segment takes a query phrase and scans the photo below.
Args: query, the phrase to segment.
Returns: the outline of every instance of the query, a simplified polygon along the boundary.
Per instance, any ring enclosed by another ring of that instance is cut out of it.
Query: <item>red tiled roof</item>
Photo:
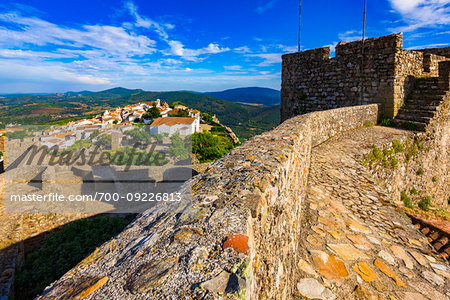
[[[185,117],[168,117],[164,118],[159,118],[155,119],[151,125],[154,126],[166,125],[171,126],[179,124],[192,124],[195,120],[195,118]]]

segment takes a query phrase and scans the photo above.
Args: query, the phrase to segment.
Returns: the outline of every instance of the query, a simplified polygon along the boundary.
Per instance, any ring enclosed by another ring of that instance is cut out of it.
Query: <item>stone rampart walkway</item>
[[[354,129],[313,148],[309,182],[308,196],[303,207],[303,221],[299,247],[303,257],[298,266],[297,290],[308,299],[434,299],[450,299],[450,274],[448,265],[431,247],[424,235],[420,233],[402,213],[391,204],[389,197],[371,178],[361,164],[361,155],[373,144],[384,144],[402,136],[406,132],[382,127]]]

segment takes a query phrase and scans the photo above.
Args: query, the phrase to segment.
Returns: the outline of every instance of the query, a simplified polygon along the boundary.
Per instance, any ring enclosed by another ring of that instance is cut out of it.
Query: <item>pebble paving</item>
[[[388,194],[377,185],[361,164],[361,156],[367,146],[367,142],[382,143],[402,132],[385,128],[375,127],[354,130],[331,139],[313,149],[310,173],[308,197],[304,205],[303,232],[298,244],[303,257],[299,264],[298,292],[305,298],[313,299],[449,299],[450,294],[449,283],[450,276],[449,267],[445,260],[436,253],[423,235],[412,225],[410,220],[393,205]]]

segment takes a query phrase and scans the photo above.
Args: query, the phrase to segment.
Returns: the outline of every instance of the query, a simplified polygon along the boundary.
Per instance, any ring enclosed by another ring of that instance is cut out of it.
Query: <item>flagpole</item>
[[[364,4],[363,23],[362,44],[361,55],[361,65],[360,82],[361,86],[360,91],[360,100],[363,101],[364,99],[364,86],[362,83],[362,78],[364,75],[364,57],[365,37],[365,32],[366,20],[366,16],[367,0],[364,0]]]
[[[301,0],[299,0],[299,24],[298,41],[298,52],[300,52],[301,46]]]
[[[364,44],[365,36],[365,28],[366,18],[366,14],[367,0],[365,0],[364,3],[364,7],[363,22],[363,42]]]

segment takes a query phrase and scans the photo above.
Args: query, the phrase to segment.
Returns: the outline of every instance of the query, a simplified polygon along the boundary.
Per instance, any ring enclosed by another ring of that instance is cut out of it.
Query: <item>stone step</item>
[[[414,83],[415,85],[424,84],[435,84],[439,82],[439,77],[423,77],[425,78],[420,78],[416,79],[415,83]]]
[[[427,124],[431,121],[432,117],[426,116],[421,116],[413,114],[403,113],[399,112],[399,113],[396,118],[404,120],[422,122],[427,123]]]
[[[442,90],[442,89],[439,84],[428,85],[422,84],[424,85],[421,84],[417,85],[414,88],[415,91],[438,91]]]
[[[436,110],[429,110],[415,109],[409,108],[408,106],[405,108],[400,110],[397,116],[401,118],[404,118],[401,116],[416,117],[414,118],[421,117],[427,117],[431,118],[435,116]]]
[[[406,110],[407,109],[419,110],[432,111],[438,111],[439,109],[439,105],[442,103],[432,102],[431,103],[425,102],[417,102],[407,101],[404,106]]]
[[[422,109],[421,107],[436,107],[440,106],[443,102],[442,100],[432,100],[408,99],[404,104],[406,108],[415,107],[419,107],[417,108]]]
[[[415,124],[412,126],[415,126],[418,131],[424,131],[426,127],[428,124],[428,122],[424,122],[408,120],[396,118],[395,117],[394,122],[400,127],[406,127],[407,129],[408,124]]]
[[[409,98],[414,99],[441,99],[446,95],[446,91],[444,90],[432,90],[434,91],[426,90],[415,90],[410,94]]]

